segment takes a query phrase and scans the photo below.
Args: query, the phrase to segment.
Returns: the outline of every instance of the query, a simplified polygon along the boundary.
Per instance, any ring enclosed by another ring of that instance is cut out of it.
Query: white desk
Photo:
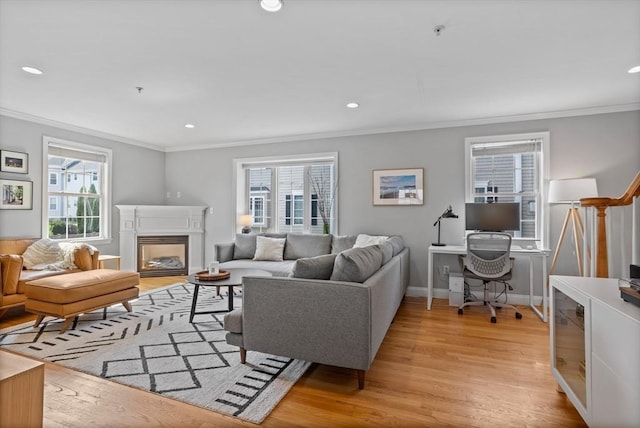
[[[518,247],[512,247],[511,254],[516,255],[523,255],[529,257],[529,280],[530,284],[529,295],[529,305],[539,318],[545,322],[548,322],[548,299],[547,276],[547,257],[551,250],[543,249],[526,249]],[[431,310],[433,295],[433,262],[434,254],[452,254],[457,255],[466,254],[466,247],[462,245],[455,245],[437,246],[431,245],[428,250],[428,298],[427,309]],[[534,271],[534,261],[537,257],[541,259],[543,288],[542,313],[537,309],[533,303]]]

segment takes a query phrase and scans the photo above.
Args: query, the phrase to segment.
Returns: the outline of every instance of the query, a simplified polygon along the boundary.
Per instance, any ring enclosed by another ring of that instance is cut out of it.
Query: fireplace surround
[[[116,205],[120,213],[120,246],[121,269],[140,272],[141,276],[172,275],[185,275],[203,270],[204,262],[204,216],[207,206],[130,205]],[[181,238],[186,245],[184,254],[168,254],[165,250],[173,251],[174,248],[165,247],[151,257],[156,259],[153,264],[157,266],[163,263],[173,266],[184,265],[180,272],[172,269],[164,272],[156,272],[158,269],[144,269],[139,266],[139,261],[142,256],[138,240],[143,237],[147,239],[176,240]]]

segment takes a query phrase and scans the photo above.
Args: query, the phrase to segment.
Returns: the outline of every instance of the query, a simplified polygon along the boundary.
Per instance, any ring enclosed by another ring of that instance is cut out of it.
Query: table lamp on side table
[[[451,204],[448,207],[443,213],[436,221],[434,224],[434,228],[437,224],[438,228],[438,239],[437,243],[432,243],[432,245],[437,246],[445,246],[446,244],[440,242],[440,231],[441,227],[440,224],[442,219],[445,218],[458,218],[457,214],[453,213]]]

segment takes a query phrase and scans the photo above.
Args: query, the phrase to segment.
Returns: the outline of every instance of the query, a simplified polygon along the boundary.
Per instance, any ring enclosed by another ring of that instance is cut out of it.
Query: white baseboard
[[[508,293],[508,303],[518,305],[529,305],[529,295],[527,295]],[[405,295],[412,297],[427,297],[427,287],[415,287],[409,286]],[[449,299],[449,289],[435,288],[433,298],[444,299]],[[537,306],[542,305],[542,296],[533,296],[533,303]],[[476,292],[474,290],[473,294],[480,299],[482,296],[482,291]]]

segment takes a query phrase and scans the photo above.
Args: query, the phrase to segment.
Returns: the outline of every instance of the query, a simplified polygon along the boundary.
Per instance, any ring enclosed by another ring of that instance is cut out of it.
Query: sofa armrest
[[[2,295],[11,295],[17,293],[20,276],[23,266],[23,258],[19,255],[10,255],[4,254],[0,256],[0,279],[2,283]]]
[[[74,263],[77,267],[79,269],[84,271],[98,269],[98,263],[99,251],[95,249],[92,255],[89,247],[82,246],[76,249],[74,253]]]
[[[371,300],[369,287],[363,284],[346,282],[275,277],[245,277],[243,285],[243,309],[242,332],[244,344],[246,349],[326,364],[367,371],[373,358],[371,351]]]
[[[235,244],[233,241],[228,243],[221,243],[213,245],[215,250],[214,255],[215,259],[221,263],[228,261],[233,260]]]

